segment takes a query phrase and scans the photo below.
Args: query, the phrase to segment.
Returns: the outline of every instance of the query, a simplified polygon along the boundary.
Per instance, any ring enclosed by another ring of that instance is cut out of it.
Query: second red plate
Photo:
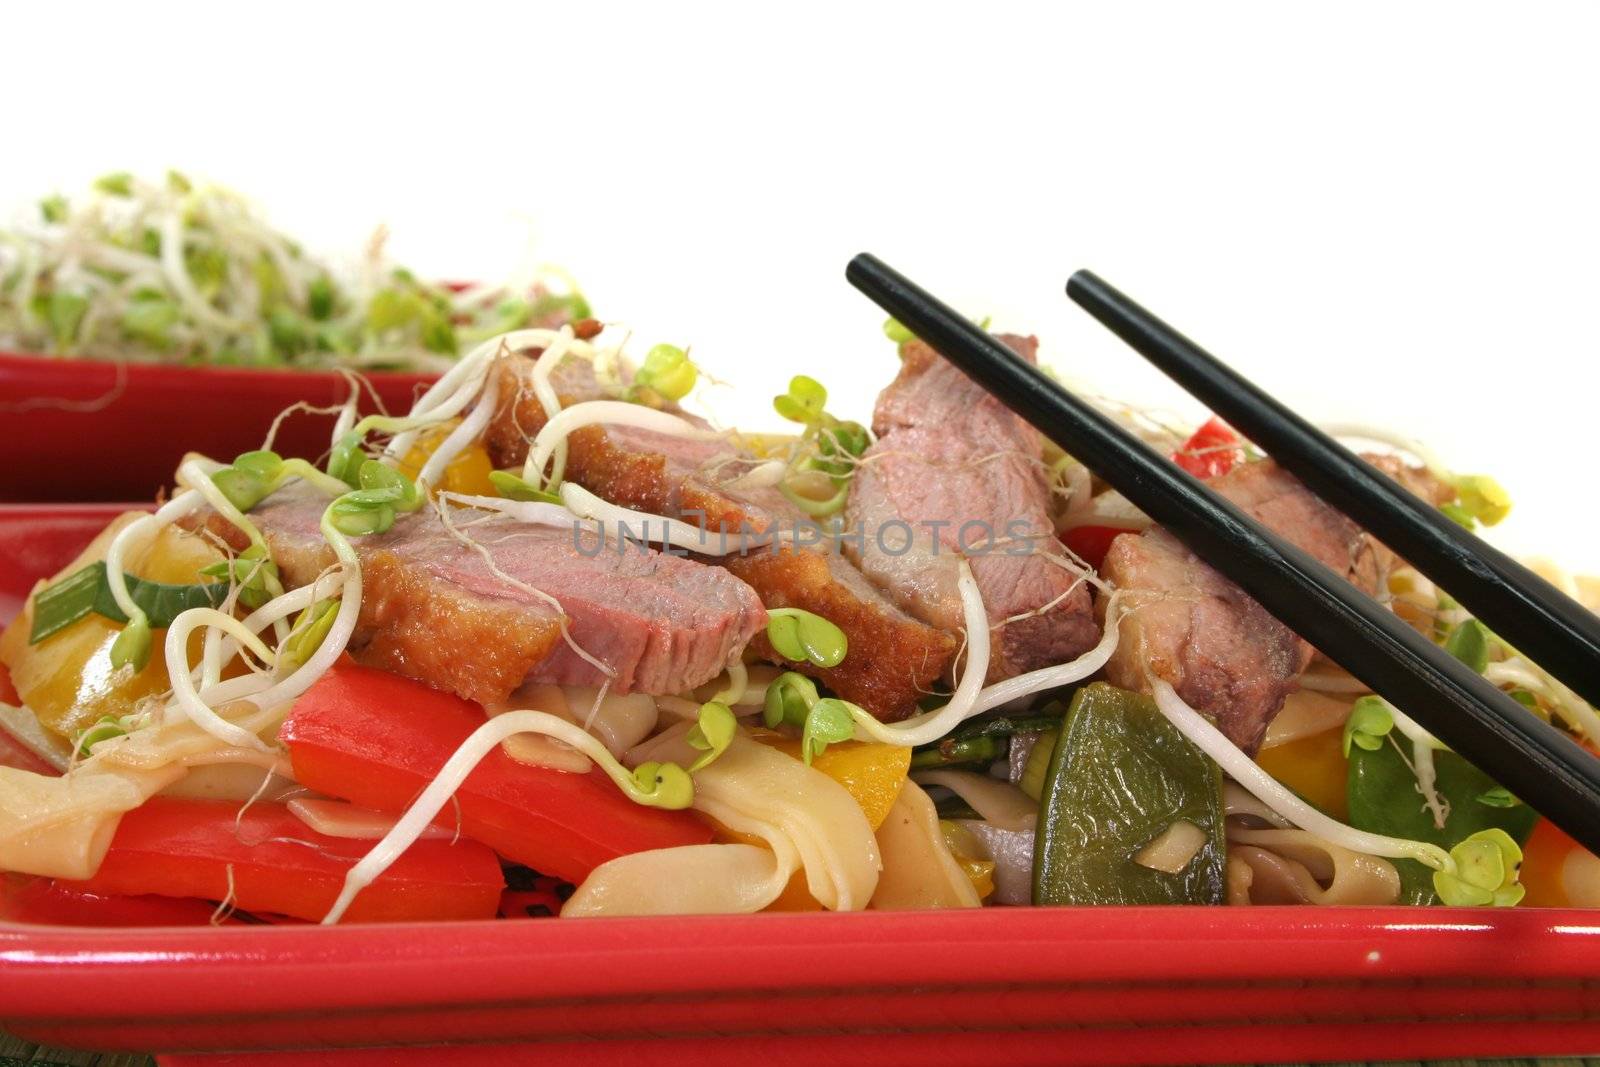
[[[344,402],[350,387],[339,373],[112,363],[0,353],[0,424],[4,425],[6,463],[0,473],[0,500],[149,500],[170,482],[184,452],[198,451],[224,461],[259,446],[275,415],[301,400],[322,408]],[[274,446],[284,454],[316,458],[328,449],[333,417],[298,414],[285,421]],[[404,412],[432,377],[413,374],[379,373],[367,376],[388,411]],[[362,410],[374,410],[369,397]]]

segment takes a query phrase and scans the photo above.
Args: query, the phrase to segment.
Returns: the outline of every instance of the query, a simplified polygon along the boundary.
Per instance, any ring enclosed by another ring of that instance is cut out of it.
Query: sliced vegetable
[[[42,725],[67,742],[104,717],[121,718],[135,711],[141,701],[170,688],[164,656],[152,656],[142,670],[114,666],[110,652],[125,627],[93,612],[40,643],[29,643],[34,607],[31,599],[0,637],[0,656],[9,668],[16,691]],[[131,552],[127,568],[142,579],[165,583],[182,584],[194,581],[201,569],[223,558],[208,541],[167,526],[148,545]],[[52,580],[68,577],[101,558],[114,535],[138,516],[131,512],[115,521],[73,562]],[[153,643],[159,645],[166,638],[163,630],[152,634]],[[198,638],[193,651],[198,656]]]
[[[1067,530],[1059,536],[1064,545],[1091,567],[1098,569],[1102,564],[1115,538],[1130,531],[1126,529],[1094,525],[1080,525]]]
[[[1220,769],[1171,725],[1149,698],[1099,682],[1077,691],[1051,761],[1039,815],[1034,860],[1034,904],[1220,904],[1225,897],[1223,819]],[[1205,839],[1176,874],[1157,870],[1136,862],[1140,851],[1181,819],[1192,823]]]
[[[1479,802],[1478,797],[1497,788],[1498,784],[1455,753],[1443,750],[1434,752],[1435,788],[1447,811],[1444,828],[1440,830],[1419,795],[1413,771],[1392,738],[1373,751],[1353,747],[1350,754],[1347,789],[1351,824],[1359,829],[1395,837],[1412,839],[1452,848],[1482,830],[1503,829],[1519,846],[1526,842],[1539,816],[1526,805],[1503,807]],[[1395,859],[1402,883],[1400,904],[1435,904],[1440,902],[1433,883],[1433,872],[1415,860]]]
[[[479,706],[394,675],[341,662],[297,701],[281,731],[298,781],[307,788],[381,811],[402,813],[485,717]],[[692,814],[643,807],[630,801],[601,770],[575,774],[517,763],[498,748],[482,760],[435,822],[489,845],[506,858],[577,884],[598,864],[631,852],[709,842],[712,831]]]
[[[1212,417],[1196,431],[1173,455],[1174,462],[1197,478],[1210,478],[1225,474],[1245,458],[1242,443],[1238,434],[1218,418]]]
[[[914,769],[935,768],[970,763],[990,763],[1005,756],[1009,745],[1007,738],[996,736],[978,736],[970,738],[960,738],[948,737],[933,745],[917,749],[912,757],[911,764]]]
[[[1343,822],[1348,820],[1347,787],[1347,766],[1341,729],[1333,728],[1266,749],[1258,753],[1255,761],[1271,776],[1330,817]]]
[[[840,783],[858,803],[872,828],[876,830],[887,816],[905,782],[910,766],[911,749],[875,742],[847,741],[830,747],[812,762],[811,767]],[[781,734],[756,731],[754,738],[799,760],[801,752],[800,743]]]
[[[883,824],[906,782],[911,752],[910,748],[873,742],[847,741],[830,747],[810,763],[813,769],[828,776],[843,786],[860,807],[874,831]],[[796,872],[781,895],[767,909],[775,911],[821,911],[823,906],[809,893],[804,870]],[[756,730],[754,739],[784,752],[796,760],[801,758],[801,742],[778,733]],[[718,835],[726,840],[749,844],[761,844],[760,840],[723,831]]]
[[[366,853],[371,843],[317,834],[280,804],[260,803],[243,808],[232,802],[156,797],[123,816],[104,860],[93,877],[67,887],[95,894],[167,896],[226,902],[244,910],[276,913],[313,921],[321,918],[337,899],[346,872]],[[346,921],[424,921],[494,917],[504,882],[498,861],[490,849],[471,840],[418,842],[366,890],[351,907]]]
[[[1021,790],[1035,801],[1040,801],[1045,788],[1059,735],[1059,730],[1051,730],[1041,734],[1029,751],[1017,784]]]
[[[994,893],[996,864],[994,860],[985,858],[983,847],[968,828],[958,822],[950,820],[940,820],[940,827],[945,843],[953,858],[971,883],[980,900],[987,898]]]
[[[117,623],[127,623],[128,619],[111,595],[104,561],[97,561],[40,591],[35,597],[30,643],[36,644],[71,625],[92,612]],[[217,607],[230,590],[227,582],[176,585],[144,580],[128,574],[125,578],[130,596],[145,613],[151,628],[164,629],[183,611],[196,607]]]
[[[203,900],[147,895],[136,896],[101,894],[85,890],[80,883],[50,879],[0,876],[0,918],[10,922],[93,927],[140,927],[201,926],[209,924],[216,913],[216,905]]]
[[[481,442],[473,442],[446,465],[441,481],[429,489],[468,495],[496,495],[499,486],[490,456]],[[399,466],[400,471],[413,480],[417,478],[430,457],[459,425],[459,420],[450,420],[419,434],[416,443],[401,460]]]

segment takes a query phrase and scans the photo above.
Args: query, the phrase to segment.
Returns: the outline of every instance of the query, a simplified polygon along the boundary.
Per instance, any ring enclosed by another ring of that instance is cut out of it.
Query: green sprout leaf
[[[1540,708],[1537,698],[1533,693],[1525,689],[1512,689],[1508,695],[1520,704],[1532,711],[1539,712]]]
[[[819,667],[828,668],[835,667],[845,658],[848,648],[847,637],[840,628],[822,616],[797,608],[775,608],[768,611],[767,636],[776,651],[786,659],[809,662]]]
[[[824,752],[829,744],[846,741],[853,738],[855,725],[852,713],[852,705],[845,701],[832,697],[820,699],[814,703],[806,717],[802,735],[802,756],[807,765]]]
[[[127,172],[114,172],[102,176],[93,183],[93,187],[97,190],[114,196],[125,197],[131,197],[133,192],[133,176]]]
[[[453,325],[445,314],[430,308],[425,311],[422,317],[421,340],[423,347],[429,351],[452,356],[459,354],[459,343]]]
[[[268,335],[274,349],[285,356],[292,357],[305,352],[310,346],[313,335],[300,315],[287,306],[279,305],[271,310],[267,316]]]
[[[634,380],[637,386],[650,389],[667,400],[675,402],[682,399],[691,391],[698,377],[698,369],[689,359],[685,350],[671,344],[658,344],[650,349]]]
[[[302,610],[292,628],[292,634],[280,656],[280,663],[291,670],[310,660],[325,639],[335,620],[340,602],[336,600],[326,600]]]
[[[136,671],[142,671],[149,661],[152,644],[151,626],[148,619],[141,613],[126,625],[112,644],[109,655],[112,668],[118,670],[130,665]]]
[[[509,500],[561,504],[561,498],[555,493],[536,488],[515,472],[503,470],[490,471],[489,480],[501,497]]]
[[[882,329],[886,337],[898,345],[904,344],[915,339],[915,335],[905,326],[895,318],[891,317],[885,320]]]
[[[690,746],[705,753],[688,768],[690,774],[697,772],[715,761],[731,744],[737,728],[737,720],[732,711],[727,705],[717,701],[710,701],[702,704],[696,726],[689,731],[686,740]]]
[[[341,436],[332,449],[327,462],[326,470],[329,475],[342,481],[354,488],[359,485],[359,470],[365,457],[362,451],[364,436],[360,431],[352,430]]]
[[[1454,627],[1445,641],[1444,648],[1452,656],[1479,674],[1483,673],[1488,664],[1493,637],[1489,629],[1476,619],[1468,619]]]
[[[114,717],[106,716],[85,730],[77,739],[76,750],[78,757],[88,757],[94,745],[106,740],[125,735],[127,732]]]
[[[822,421],[827,395],[826,389],[816,380],[804,375],[797,375],[791,379],[788,392],[784,395],[774,398],[773,405],[778,414],[787,420],[807,425],[818,425]]]
[[[1496,786],[1477,795],[1476,801],[1487,806],[1501,808],[1511,808],[1520,805],[1521,801],[1508,790],[1503,787]]]
[[[528,307],[524,321],[533,324],[544,322],[576,322],[593,317],[591,306],[581,292],[564,293],[543,293]]]
[[[824,458],[847,457],[860,457],[870,443],[870,437],[865,427],[855,421],[838,421],[823,429],[819,437],[819,451]],[[843,473],[849,469],[848,464],[844,464],[843,469],[834,473]]]
[[[177,304],[161,296],[137,297],[128,304],[120,320],[121,329],[130,337],[162,351],[172,346],[171,328],[180,320],[182,313]]]
[[[639,765],[623,785],[630,798],[641,805],[671,810],[679,810],[689,807],[693,800],[693,785],[689,773],[676,764],[650,761]]]
[[[190,246],[184,250],[185,269],[199,290],[209,298],[215,295],[227,280],[229,264],[228,257],[222,249],[212,246]],[[159,242],[159,233],[155,237]]]
[[[817,688],[811,680],[795,672],[786,672],[770,683],[765,694],[764,721],[769,728],[775,728],[783,723],[798,727],[804,726],[811,709],[819,699]]]
[[[1440,871],[1433,873],[1434,888],[1444,903],[1457,906],[1513,906],[1522,899],[1526,889],[1517,881],[1523,854],[1516,841],[1502,829],[1491,828],[1473,833],[1451,849],[1450,854],[1456,865],[1455,873]]]
[[[43,299],[42,316],[48,322],[57,350],[62,353],[70,349],[89,306],[89,299],[79,294],[56,290]]]
[[[1377,751],[1394,727],[1393,715],[1385,701],[1375,696],[1365,696],[1355,702],[1345,725],[1343,736],[1343,754],[1349,758],[1352,744],[1369,752]]]
[[[199,573],[205,576],[222,579],[237,586],[239,603],[252,610],[262,606],[273,596],[269,585],[279,576],[276,564],[267,556],[265,545],[252,545],[237,556],[203,567]]]
[[[242,512],[248,512],[275,490],[284,467],[283,460],[275,452],[258,450],[241,454],[231,465],[212,474],[212,481],[234,506]]]
[[[425,305],[419,296],[412,292],[393,287],[380,290],[374,294],[368,306],[366,321],[367,329],[374,334],[379,334],[417,322],[422,317]]]
[[[360,465],[358,476],[359,492],[346,495],[360,498],[362,493],[383,493],[382,497],[362,497],[373,502],[392,503],[397,511],[408,512],[416,510],[423,502],[423,494],[414,481],[398,470],[376,460],[368,459]]]
[[[169,190],[180,195],[189,193],[193,191],[192,182],[184,175],[176,170],[168,169],[166,176],[166,181]]]
[[[69,213],[69,205],[67,199],[59,193],[41,200],[39,207],[43,221],[50,223],[60,223],[66,221]]]
[[[307,294],[308,311],[312,319],[319,321],[325,321],[333,315],[337,302],[337,288],[331,278],[325,274],[321,274],[312,280],[308,287]]]
[[[1495,479],[1486,475],[1463,475],[1455,479],[1455,487],[1458,493],[1458,505],[1465,513],[1486,526],[1494,526],[1510,514],[1512,503],[1509,494]]]
[[[328,508],[329,521],[335,529],[350,538],[388,532],[396,518],[395,504],[398,499],[398,491],[391,489],[369,489],[352,491],[336,499]]]

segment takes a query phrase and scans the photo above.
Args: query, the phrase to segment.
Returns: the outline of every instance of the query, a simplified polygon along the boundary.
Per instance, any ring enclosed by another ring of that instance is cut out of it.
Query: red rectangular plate
[[[341,404],[349,395],[348,381],[339,373],[219,367],[186,367],[54,358],[0,352],[0,421],[5,431],[5,463],[0,475],[0,500],[148,500],[170,483],[183,454],[193,449],[223,461],[258,447],[276,415],[299,401],[322,407]],[[334,417],[299,414],[286,420],[274,445],[282,454],[315,458],[327,451]],[[414,374],[377,373],[366,376],[389,412],[408,411],[415,396],[433,378]],[[369,395],[362,410],[374,410]]]
[[[764,1066],[856,1061],[883,1065],[1216,1063],[1600,1053],[1600,913],[1549,910],[1176,908],[990,909],[974,912],[812,914],[374,926],[116,930],[0,925],[0,1028],[30,1039],[77,1048],[163,1050],[168,1064],[364,1064],[391,1063],[396,1045],[427,1046],[427,1063],[569,1062],[635,1064],[665,1051],[683,1061]],[[0,615],[13,610],[34,579],[63,564],[117,509],[105,506],[0,508]]]

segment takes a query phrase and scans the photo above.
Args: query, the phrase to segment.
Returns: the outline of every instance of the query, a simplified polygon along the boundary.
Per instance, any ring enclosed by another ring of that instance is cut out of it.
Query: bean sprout
[[[534,481],[545,470],[557,445],[578,429],[593,425],[618,425],[647,430],[672,436],[700,440],[714,440],[724,438],[724,433],[703,428],[680,416],[623,401],[596,400],[576,404],[559,412],[548,420],[535,437],[525,468],[527,480]]]
[[[1217,763],[1237,783],[1284,818],[1300,828],[1353,851],[1382,857],[1414,859],[1433,869],[1453,873],[1456,864],[1445,850],[1429,843],[1389,837],[1355,829],[1326,816],[1274,779],[1197,711],[1188,705],[1165,680],[1152,675],[1149,679],[1156,705],[1177,730]]]
[[[337,924],[359,892],[389,868],[422,834],[478,764],[508,738],[523,733],[535,733],[558,740],[585,754],[603,769],[619,787],[632,794],[637,788],[634,778],[599,741],[576,724],[546,712],[519,709],[498,715],[478,727],[458,748],[433,777],[419,797],[370,852],[348,872],[339,897],[321,922],[325,925]]]

